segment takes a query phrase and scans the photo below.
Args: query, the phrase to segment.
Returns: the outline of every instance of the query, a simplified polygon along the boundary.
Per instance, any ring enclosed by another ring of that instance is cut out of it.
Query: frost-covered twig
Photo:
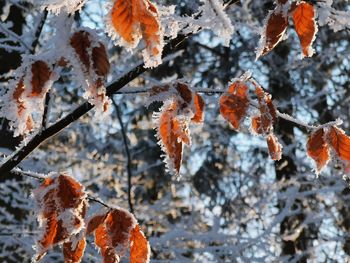
[[[86,101],[70,113],[47,128],[40,131],[35,135],[31,138],[29,142],[25,143],[3,161],[0,167],[0,175],[10,171],[15,167],[44,141],[56,134],[77,120],[92,109],[95,106]],[[106,89],[106,95],[110,97],[117,92],[131,81],[142,74],[147,70],[144,66],[144,64],[140,64],[131,70],[114,82],[109,85]],[[181,49],[182,45],[181,45],[184,41],[190,34],[186,35],[180,35],[174,39],[173,39],[166,45],[164,49],[163,56],[176,52]]]

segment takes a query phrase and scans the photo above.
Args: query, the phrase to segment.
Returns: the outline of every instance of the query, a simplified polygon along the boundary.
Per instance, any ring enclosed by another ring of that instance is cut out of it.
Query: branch
[[[29,142],[25,143],[17,150],[3,161],[0,167],[0,175],[4,174],[10,171],[15,167],[42,143],[49,138],[53,136],[77,120],[92,109],[94,106],[87,101],[86,101],[70,113],[63,118],[58,121],[47,128],[45,128],[32,137]],[[144,66],[144,62],[131,70],[119,79],[113,83],[109,85],[106,89],[106,94],[110,97],[126,85],[131,81],[143,73],[147,70]],[[163,56],[167,56],[167,55],[180,49],[181,48],[181,44],[190,34],[188,35],[180,35],[176,38],[172,40],[166,45],[164,49]]]
[[[131,192],[132,184],[131,180],[132,176],[131,163],[131,156],[129,148],[125,129],[122,119],[121,113],[119,108],[114,99],[112,97],[112,102],[115,108],[117,115],[118,120],[121,127],[121,131],[123,139],[124,146],[127,157],[127,161],[128,185],[128,199],[129,209],[131,213],[134,213],[134,210],[132,202]]]

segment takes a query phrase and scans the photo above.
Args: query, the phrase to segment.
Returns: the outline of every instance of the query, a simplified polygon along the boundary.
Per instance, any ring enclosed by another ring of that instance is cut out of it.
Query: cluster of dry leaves
[[[202,123],[204,120],[204,101],[200,95],[189,88],[186,84],[177,82],[173,85],[157,86],[153,87],[150,91],[150,97],[152,101],[164,101],[164,104],[160,110],[160,112],[154,113],[155,126],[159,140],[161,146],[166,155],[165,161],[170,172],[174,172],[178,176],[180,172],[184,144],[190,146],[190,138],[189,125],[192,123]],[[257,115],[250,116],[251,130],[254,135],[263,136],[266,140],[268,148],[269,154],[272,160],[280,160],[282,156],[282,146],[279,142],[277,137],[274,133],[274,127],[277,123],[278,119],[278,112],[272,100],[271,95],[266,92],[253,80],[244,81],[242,80],[236,80],[229,86],[227,91],[219,99],[220,112],[223,118],[229,122],[236,131],[238,131],[242,122],[251,112],[258,111]],[[350,138],[339,128],[334,125],[322,125],[313,130],[308,138],[307,147],[307,153],[316,163],[316,173],[321,172],[331,158],[331,156],[341,164],[345,172],[350,172]],[[254,94],[250,95],[249,94],[249,82],[255,87]],[[258,101],[251,98],[254,95]]]
[[[44,257],[47,251],[56,245],[62,245],[64,258],[65,262],[73,263],[80,262],[83,256],[86,244],[86,236],[94,233],[95,239],[95,244],[99,249],[105,263],[119,262],[121,257],[124,256],[130,247],[130,262],[139,263],[149,262],[150,250],[149,245],[134,216],[127,211],[121,208],[110,208],[108,211],[86,218],[88,206],[87,195],[82,185],[67,174],[59,174],[51,173],[38,188],[34,190],[34,197],[39,208],[39,220],[42,230],[41,236],[37,242],[36,249],[37,253],[34,257],[34,261],[38,261]]]

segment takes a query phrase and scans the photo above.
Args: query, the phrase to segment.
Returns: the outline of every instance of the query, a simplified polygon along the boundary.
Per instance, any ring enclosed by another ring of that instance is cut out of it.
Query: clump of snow
[[[224,10],[225,6],[221,0],[201,0],[202,5],[200,7],[198,13],[193,15],[193,20],[190,27],[194,27],[194,32],[198,28],[208,29],[212,31],[220,38],[224,41],[223,44],[225,46],[229,46],[232,36],[234,32],[234,28],[230,19]],[[200,17],[196,19],[197,15]]]
[[[72,14],[77,11],[80,10],[85,3],[86,0],[32,0],[33,5],[42,9],[46,9],[51,12],[57,15],[58,14],[62,12],[66,12],[70,14]]]

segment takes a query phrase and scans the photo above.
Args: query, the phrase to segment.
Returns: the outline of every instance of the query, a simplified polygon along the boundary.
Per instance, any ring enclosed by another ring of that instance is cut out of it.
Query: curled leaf
[[[268,148],[270,156],[272,160],[280,160],[282,156],[282,146],[278,141],[277,137],[273,134],[269,134],[266,139],[267,141]]]
[[[282,5],[278,4],[274,11],[270,12],[266,20],[266,23],[263,30],[260,42],[260,45],[257,52],[257,59],[262,56],[266,55],[268,53],[282,40],[288,25],[288,16],[283,10]]]

